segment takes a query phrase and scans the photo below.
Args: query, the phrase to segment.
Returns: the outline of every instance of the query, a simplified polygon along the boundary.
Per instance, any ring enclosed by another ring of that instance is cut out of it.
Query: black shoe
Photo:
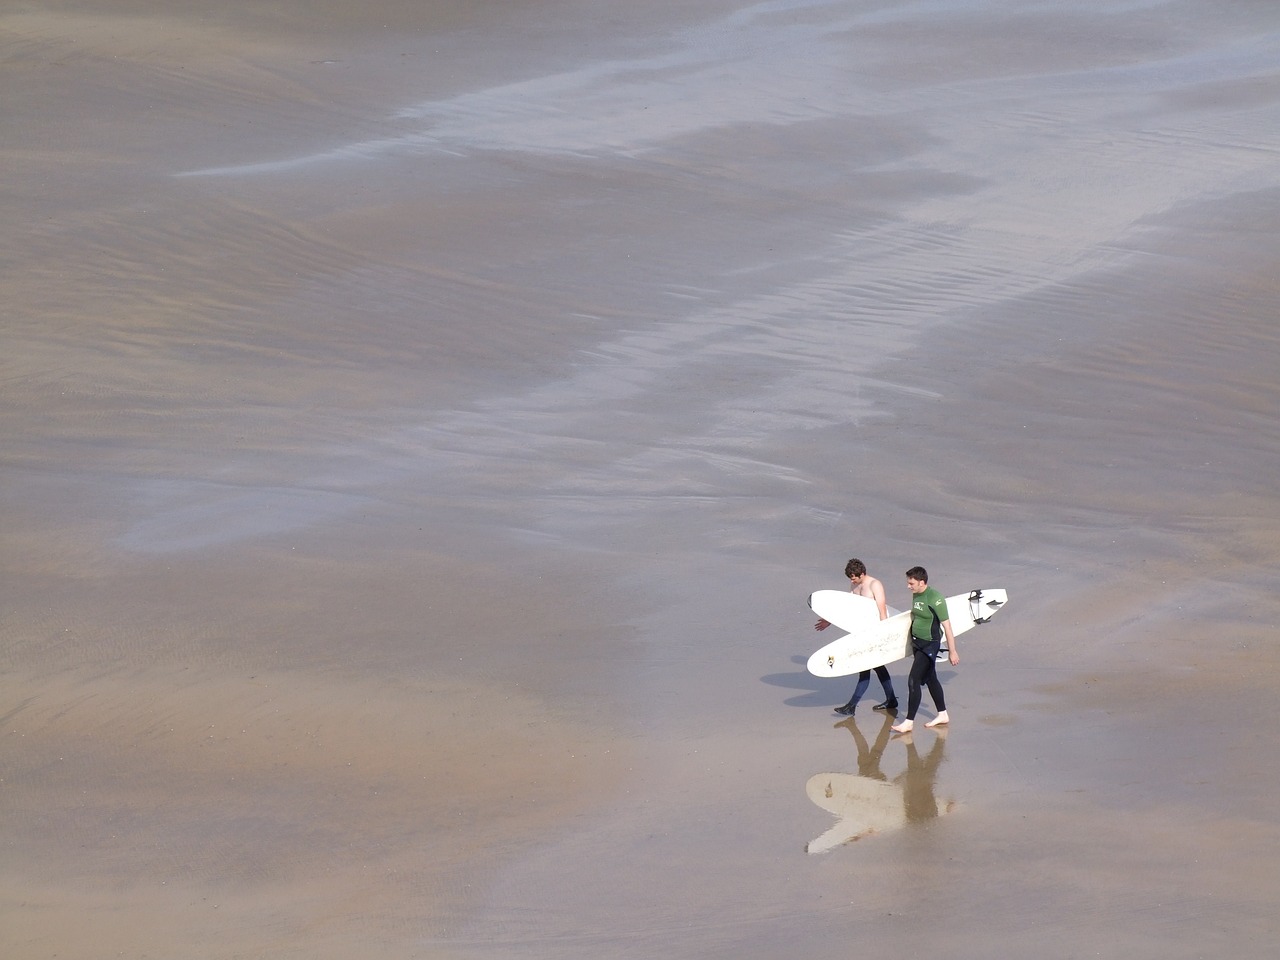
[[[856,703],[848,703],[844,705],[834,708],[835,713],[847,716],[853,716],[856,708]]]
[[[896,698],[891,698],[874,706],[872,710],[881,711],[889,711],[896,710],[898,706],[898,702]]]

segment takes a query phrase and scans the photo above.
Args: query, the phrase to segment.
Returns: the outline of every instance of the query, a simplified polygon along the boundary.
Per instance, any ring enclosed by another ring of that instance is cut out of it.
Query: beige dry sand
[[[1280,519],[1273,484],[1280,463],[1279,12],[1267,3],[922,4],[859,0],[765,4],[268,2],[32,1],[0,11],[4,185],[0,242],[0,954],[7,960],[74,958],[824,957],[848,950],[969,957],[1270,957],[1275,939],[1278,759],[1270,721],[1280,669]],[[850,683],[815,681],[802,666],[817,641],[802,600],[857,553],[901,600],[900,570],[924,562],[945,592],[1004,585],[1014,600],[997,621],[962,640],[962,666],[945,674],[953,727],[886,742],[869,765],[881,717],[834,723]],[[820,855],[804,852],[839,816],[805,795],[815,776],[882,775],[876,829]]]

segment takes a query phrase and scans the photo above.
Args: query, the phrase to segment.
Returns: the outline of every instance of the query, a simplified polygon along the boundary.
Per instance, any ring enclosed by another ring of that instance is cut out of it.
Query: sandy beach
[[[857,0],[465,3],[31,0],[0,10],[4,181],[0,253],[0,954],[7,960],[306,958],[816,958],[851,952],[967,958],[1266,958],[1275,952],[1280,754],[1272,728],[1280,605],[1280,7],[1266,3]],[[960,638],[961,664],[942,670],[952,724],[895,738],[869,698],[851,720],[835,715],[853,680],[818,680],[803,665],[823,641],[804,602],[856,555],[905,607],[904,570],[922,563],[945,594],[1002,586],[1012,598],[1000,617]]]

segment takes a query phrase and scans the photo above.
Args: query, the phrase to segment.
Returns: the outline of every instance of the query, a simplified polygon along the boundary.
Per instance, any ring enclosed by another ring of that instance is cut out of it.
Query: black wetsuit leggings
[[[908,679],[908,703],[907,720],[914,720],[921,701],[921,685],[927,686],[938,714],[946,709],[942,685],[936,674],[935,660],[941,646],[941,641],[933,641],[921,648],[913,646],[913,660]]]

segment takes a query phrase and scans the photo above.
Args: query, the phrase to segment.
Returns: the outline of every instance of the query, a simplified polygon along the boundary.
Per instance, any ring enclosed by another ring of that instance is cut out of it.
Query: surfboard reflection
[[[899,829],[909,823],[930,820],[955,808],[954,800],[939,803],[935,796],[935,779],[945,751],[946,729],[939,729],[927,754],[922,757],[911,735],[898,739],[906,751],[906,768],[891,780],[880,768],[884,752],[891,742],[893,717],[885,715],[873,744],[869,744],[853,717],[835,725],[849,730],[857,746],[858,773],[819,773],[806,783],[806,793],[816,805],[836,816],[839,820],[832,828],[806,845],[807,853],[821,853],[866,837]]]

